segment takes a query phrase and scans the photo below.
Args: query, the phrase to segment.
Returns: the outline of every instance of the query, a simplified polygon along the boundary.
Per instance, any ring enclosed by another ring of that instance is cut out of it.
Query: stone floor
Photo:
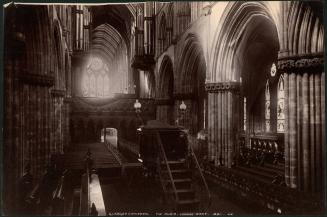
[[[170,214],[172,213],[166,205],[164,205],[163,200],[160,194],[161,190],[159,185],[150,181],[146,181],[141,178],[133,180],[129,180],[125,181],[119,178],[106,180],[100,178],[105,205],[108,215],[135,214],[135,213],[142,214]],[[268,210],[256,207],[250,206],[236,199],[229,193],[217,186],[209,185],[210,190],[212,197],[212,204],[206,213],[213,215],[244,215],[267,214],[271,214]]]

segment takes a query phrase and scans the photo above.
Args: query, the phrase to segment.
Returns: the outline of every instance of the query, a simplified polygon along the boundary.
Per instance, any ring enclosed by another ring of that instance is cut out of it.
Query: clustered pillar
[[[323,164],[324,160],[325,126],[325,75],[323,71],[323,58],[322,54],[315,54],[315,55],[296,57],[279,58],[279,70],[284,73],[285,95],[285,177],[286,183],[289,187],[307,191],[318,191],[322,190],[323,184]]]
[[[213,162],[217,166],[222,166],[231,167],[234,159],[234,152],[236,141],[237,135],[238,111],[239,89],[239,83],[235,82],[221,82],[217,83],[206,83],[206,90],[208,93],[208,154],[209,160]]]

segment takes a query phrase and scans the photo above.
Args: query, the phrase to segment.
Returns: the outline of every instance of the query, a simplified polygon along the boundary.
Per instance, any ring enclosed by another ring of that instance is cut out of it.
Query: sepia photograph
[[[2,43],[3,53],[3,120],[1,214],[5,216],[72,216],[179,215],[326,215],[326,175],[324,37],[324,1],[301,1],[161,1],[101,3],[35,3],[11,2],[3,5]]]

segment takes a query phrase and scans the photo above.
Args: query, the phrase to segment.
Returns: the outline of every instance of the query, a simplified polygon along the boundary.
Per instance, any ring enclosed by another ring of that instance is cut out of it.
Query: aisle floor
[[[125,181],[121,179],[103,180],[101,185],[105,203],[106,210],[109,215],[134,214],[136,213],[141,214],[173,214],[164,203],[161,194],[160,195],[161,190],[158,184],[145,181],[141,178],[137,180],[129,180]],[[269,210],[263,209],[261,208],[248,206],[234,198],[224,190],[216,186],[210,185],[210,190],[212,197],[212,203],[206,214],[217,215],[243,215],[266,214],[271,214]],[[132,181],[131,185],[128,184]]]

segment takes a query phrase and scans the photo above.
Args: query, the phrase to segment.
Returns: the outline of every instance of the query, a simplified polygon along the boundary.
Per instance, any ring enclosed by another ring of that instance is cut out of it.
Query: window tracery
[[[284,104],[285,93],[284,92],[284,82],[283,75],[281,75],[279,79],[277,93],[277,132],[284,132],[285,130],[284,126],[285,124]]]
[[[82,95],[85,97],[107,97],[110,95],[109,86],[109,79],[108,75],[109,71],[107,66],[101,59],[97,58],[93,58],[88,65],[82,82]]]
[[[266,132],[269,132],[270,130],[270,93],[269,86],[269,82],[268,80],[266,84],[265,97],[265,128]]]

